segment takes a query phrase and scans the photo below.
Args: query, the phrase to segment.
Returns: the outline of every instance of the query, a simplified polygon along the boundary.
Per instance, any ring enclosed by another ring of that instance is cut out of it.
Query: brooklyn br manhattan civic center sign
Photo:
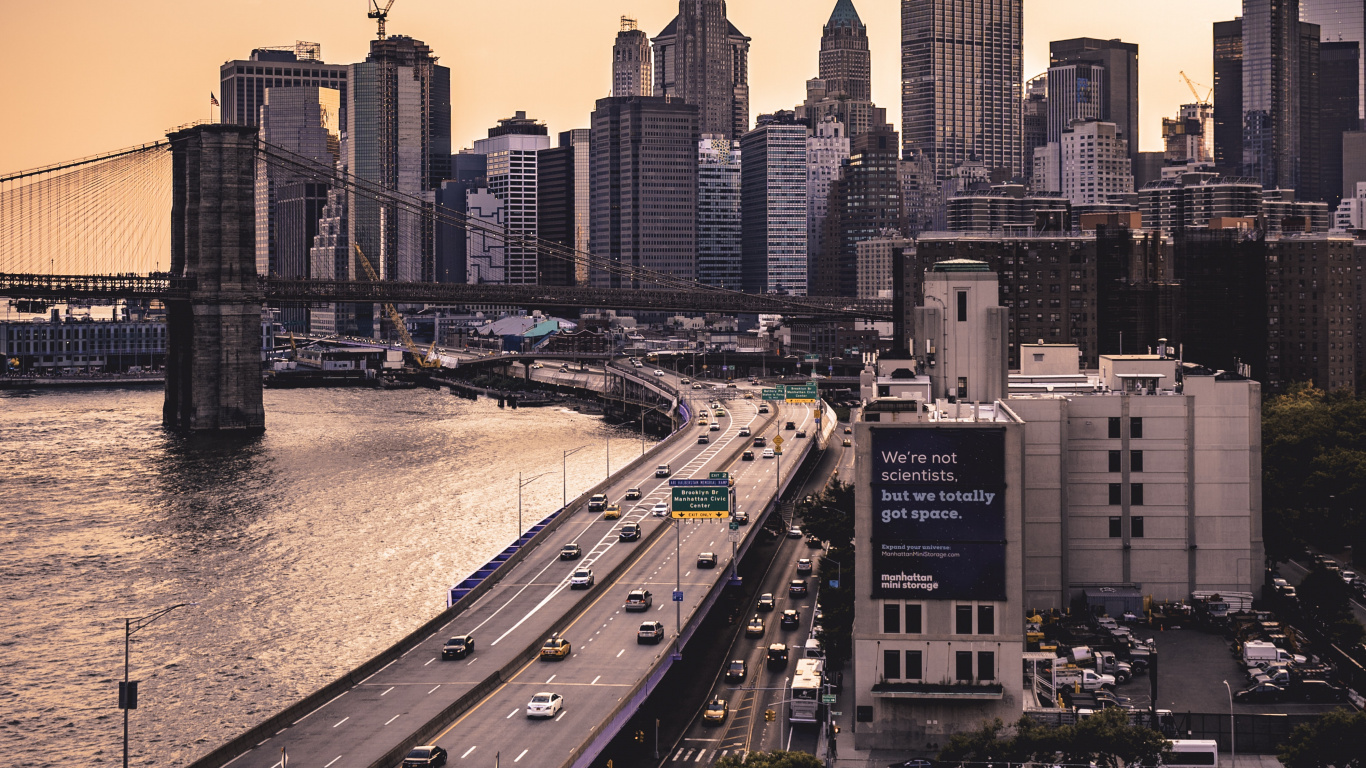
[[[948,428],[872,429],[872,468],[871,479],[873,594],[874,598],[915,599],[1005,600],[1005,429]]]

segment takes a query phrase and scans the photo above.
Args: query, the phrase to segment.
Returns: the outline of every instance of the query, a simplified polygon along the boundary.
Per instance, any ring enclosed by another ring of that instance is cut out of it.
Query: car
[[[852,428],[847,426],[843,429],[843,434],[849,435],[852,434]]]
[[[804,542],[809,549],[823,549],[824,542],[818,537],[814,535],[807,535]]]
[[[697,440],[697,444],[709,444],[709,436],[705,433],[698,436]]]
[[[1323,680],[1302,680],[1291,689],[1291,696],[1310,702],[1333,702],[1345,700],[1345,689],[1333,685]]]
[[[752,433],[750,427],[740,427],[738,434],[741,437],[750,437]]]
[[[725,700],[717,698],[711,701],[706,705],[703,714],[703,724],[718,725],[723,723],[726,719],[728,715],[728,704]]]
[[[842,441],[842,447],[851,447],[852,443],[850,439],[844,438]]]
[[[637,639],[637,644],[652,644],[660,642],[665,637],[665,631],[663,623],[659,621],[646,621],[641,624],[638,630]]]
[[[700,390],[703,389],[703,385],[700,383],[696,383],[692,384],[692,389],[696,390]]]
[[[646,611],[652,606],[652,595],[649,591],[642,589],[636,589],[629,592],[624,605],[624,609],[629,612]]]
[[[1339,575],[1346,584],[1351,585],[1355,583],[1358,576],[1356,572],[1349,570],[1343,570]]]
[[[750,521],[749,515],[745,512],[741,511],[734,512],[732,519],[739,525],[748,525]]]
[[[714,568],[717,564],[717,555],[713,552],[703,552],[698,554],[697,565],[698,568]]]
[[[604,511],[603,519],[608,520],[612,520],[619,519],[621,515],[621,509],[620,505],[616,503],[608,504]]]
[[[762,637],[765,631],[765,623],[757,614],[746,624],[745,635],[748,638]]]
[[[786,668],[789,657],[789,649],[787,645],[782,643],[775,643],[768,646],[766,662],[769,669],[782,669]]]
[[[813,566],[812,562],[810,558],[802,558],[797,561],[796,568],[797,573],[802,574],[809,574],[812,572]]]
[[[763,436],[755,436],[752,441],[754,447],[765,447],[767,444],[767,439]]]
[[[775,453],[774,449],[770,448],[766,448],[763,452],[762,456],[766,459],[770,459],[775,457]]]
[[[557,635],[553,635],[543,643],[539,653],[539,657],[542,661],[555,660],[562,660],[566,658],[571,654],[572,648],[569,641]]]
[[[604,510],[608,502],[606,495],[599,493],[592,496],[588,503],[588,508],[589,512],[600,512]]]
[[[781,614],[780,621],[780,627],[784,629],[796,629],[800,624],[800,616],[799,612],[793,609],[787,609]]]
[[[753,450],[745,450],[741,456],[742,461],[753,461],[755,457]]]
[[[412,768],[418,766],[440,766],[446,764],[448,758],[446,750],[439,746],[432,745],[418,746],[410,750],[404,758],[402,764],[403,768]]]
[[[792,597],[805,597],[808,593],[808,586],[806,580],[792,580],[789,585],[789,595]]]
[[[747,678],[747,666],[744,659],[730,661],[725,674],[725,681],[733,683],[743,683]]]
[[[889,766],[889,768],[933,768],[931,761],[923,759],[910,759],[903,762]]]
[[[625,498],[628,500],[633,500],[640,499],[642,495],[639,487],[628,488],[625,494]]]
[[[619,533],[619,541],[635,541],[641,539],[641,529],[638,523],[627,523],[620,528]]]
[[[1239,703],[1280,702],[1285,696],[1285,690],[1281,686],[1271,683],[1259,683],[1234,694],[1234,700]]]
[[[687,385],[691,383],[691,379],[686,377],[680,379],[680,384]]]
[[[787,530],[787,538],[794,539],[799,539],[803,538],[803,534],[800,528],[792,527]]]
[[[732,382],[733,383],[728,383],[726,384],[726,388],[732,389],[736,389],[738,388],[736,384]]]
[[[475,644],[471,635],[464,635],[451,638],[443,645],[441,659],[458,659],[463,658],[474,651]]]
[[[587,589],[592,587],[594,583],[594,575],[591,569],[587,568],[579,568],[572,573],[569,585],[571,589]]]
[[[664,502],[661,501],[654,504],[652,508],[652,515],[659,517],[663,517],[668,516],[669,512],[668,505]]]
[[[803,439],[807,437],[805,430],[799,430],[794,434],[794,439]]]
[[[742,395],[743,399],[750,400],[748,399],[753,399],[753,394],[750,392],[744,392]]]
[[[526,708],[526,717],[531,718],[551,718],[559,714],[563,707],[563,698],[559,693],[541,692],[533,695]]]
[[[787,421],[784,428],[786,430],[796,430],[796,424],[792,421]]]
[[[721,408],[716,408],[714,411],[714,416],[717,418],[727,418],[728,416],[727,412]]]
[[[574,560],[579,558],[582,553],[581,547],[577,544],[570,543],[563,546],[559,555],[559,560]]]
[[[712,422],[709,427],[709,431],[720,431],[720,425],[716,422]]]
[[[771,593],[764,593],[759,596],[756,606],[757,610],[762,611],[771,611],[775,609],[776,605],[774,595]]]
[[[766,414],[770,413],[769,407],[765,404],[761,405],[758,411],[761,414]]]
[[[657,377],[662,377],[665,375],[664,371],[657,369],[654,371],[654,375],[659,376]]]

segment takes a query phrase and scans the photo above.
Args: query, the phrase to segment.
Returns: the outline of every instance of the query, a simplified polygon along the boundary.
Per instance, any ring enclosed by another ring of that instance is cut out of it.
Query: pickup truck
[[[1101,674],[1089,669],[1070,667],[1065,667],[1057,670],[1055,674],[1055,685],[1060,687],[1065,686],[1071,687],[1079,685],[1082,691],[1093,691],[1106,687],[1113,687],[1116,683],[1116,678],[1108,674]]]
[[[603,512],[607,504],[607,496],[604,494],[594,494],[590,499],[588,503],[588,509],[590,513]]]

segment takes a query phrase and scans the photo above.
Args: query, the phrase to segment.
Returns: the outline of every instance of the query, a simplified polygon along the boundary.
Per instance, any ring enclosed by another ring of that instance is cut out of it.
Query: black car
[[[413,747],[405,757],[402,764],[403,768],[408,768],[416,766],[439,766],[447,764],[447,750],[435,745]]]
[[[790,582],[789,589],[789,595],[792,597],[805,597],[808,593],[808,586],[806,580],[794,580]]]
[[[1272,702],[1279,702],[1286,696],[1283,687],[1270,683],[1262,683],[1250,687],[1234,694],[1234,701],[1241,703]]]
[[[798,430],[794,436],[794,438],[806,438],[807,436],[805,430]]]
[[[577,544],[570,544],[564,545],[559,556],[559,560],[574,560],[579,558],[582,553],[581,547]]]
[[[768,646],[766,663],[769,669],[783,669],[787,667],[789,656],[789,650],[786,644],[778,643]]]
[[[807,535],[805,541],[806,546],[811,549],[820,549],[823,547],[823,543],[821,539],[814,535]]]
[[[717,557],[715,553],[709,552],[704,552],[699,554],[697,564],[697,568],[714,568],[717,564]]]
[[[795,422],[787,421],[785,425],[784,429],[789,430],[795,430],[796,426]]]
[[[474,651],[475,644],[471,635],[465,635],[450,638],[444,645],[442,649],[442,659],[458,659],[463,658]]]
[[[783,612],[780,619],[780,626],[784,629],[796,629],[800,624],[800,615],[797,610],[789,609]]]
[[[745,512],[736,512],[733,516],[733,520],[739,525],[748,525],[750,521],[748,514]]]
[[[745,660],[733,660],[730,663],[725,674],[725,681],[735,683],[743,683],[747,677],[747,668]]]
[[[638,523],[627,523],[622,526],[619,532],[619,539],[622,541],[635,541],[640,539],[641,535],[641,530]]]
[[[742,461],[753,461],[755,457],[753,450],[745,450],[742,455]]]
[[[1302,680],[1292,690],[1292,695],[1305,701],[1316,702],[1331,702],[1342,701],[1345,697],[1345,690],[1322,680]]]
[[[756,607],[760,611],[772,611],[775,607],[775,601],[772,593],[762,593],[759,598]]]

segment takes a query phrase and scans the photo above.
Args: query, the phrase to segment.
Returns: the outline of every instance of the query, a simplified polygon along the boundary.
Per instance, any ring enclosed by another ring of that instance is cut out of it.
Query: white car
[[[588,568],[579,568],[573,572],[570,581],[570,585],[571,589],[586,589],[590,587],[594,584],[594,576],[592,570]]]
[[[766,448],[763,453],[763,458],[768,459],[775,457],[775,453],[774,449],[770,448]]]
[[[654,372],[656,376],[662,377],[665,375],[664,371],[656,369]]]
[[[659,517],[666,517],[669,513],[668,506],[663,502],[656,502],[652,509],[652,515]]]
[[[811,559],[807,558],[802,558],[797,561],[796,570],[799,573],[803,573],[808,574],[812,572],[813,565]]]
[[[534,695],[528,704],[526,710],[527,718],[541,717],[548,718],[554,717],[560,713],[563,708],[564,699],[559,693],[541,692]]]

